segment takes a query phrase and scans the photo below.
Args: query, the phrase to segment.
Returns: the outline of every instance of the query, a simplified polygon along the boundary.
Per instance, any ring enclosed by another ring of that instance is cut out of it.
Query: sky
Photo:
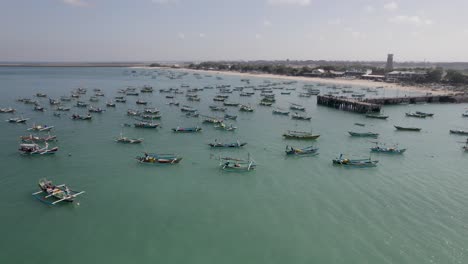
[[[355,60],[363,61],[374,60],[385,61],[387,53],[393,53],[396,61],[468,61],[468,0],[294,0],[0,0],[0,61],[45,61],[58,62],[65,61],[170,61],[239,60]]]

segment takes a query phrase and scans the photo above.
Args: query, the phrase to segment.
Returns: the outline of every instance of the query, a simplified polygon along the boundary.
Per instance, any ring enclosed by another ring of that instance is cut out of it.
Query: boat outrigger
[[[41,179],[38,184],[41,191],[36,192],[32,194],[34,197],[40,201],[50,205],[55,205],[59,203],[64,201],[69,202],[73,202],[77,196],[78,196],[86,192],[84,191],[76,191],[72,190],[64,184],[59,185],[55,185],[50,181],[46,179]]]

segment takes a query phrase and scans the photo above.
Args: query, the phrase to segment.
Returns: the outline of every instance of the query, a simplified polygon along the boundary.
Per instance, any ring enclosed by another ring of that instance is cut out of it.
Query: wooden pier
[[[346,111],[361,113],[374,112],[380,112],[382,105],[363,101],[361,101],[349,98],[344,98],[327,95],[317,95],[317,104],[335,108]]]
[[[383,105],[390,105],[405,104],[428,103],[456,103],[458,100],[454,96],[450,95],[424,95],[426,96],[396,97],[389,97],[373,98],[369,98],[362,100],[369,103]]]

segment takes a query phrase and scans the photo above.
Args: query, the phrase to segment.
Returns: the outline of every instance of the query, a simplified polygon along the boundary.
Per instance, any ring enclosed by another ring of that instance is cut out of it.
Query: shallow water
[[[139,96],[162,111],[161,129],[151,130],[122,127],[122,123],[133,123],[133,118],[126,116],[126,110],[142,108],[135,105],[137,98],[129,96],[127,102],[94,117],[92,121],[73,121],[69,118],[72,113],[86,113],[83,109],[73,107],[71,112],[59,118],[53,116],[46,98],[39,99],[49,110],[44,113],[34,112],[31,106],[13,101],[19,97],[31,97],[40,91],[56,99],[79,87],[89,88],[85,101],[93,94],[92,88],[100,88],[109,99],[117,95],[117,90],[130,86],[152,85],[156,90],[188,84],[190,88],[228,84],[245,87],[240,76],[222,76],[222,80],[200,74],[200,80],[191,73],[179,79],[171,80],[152,71],[138,69],[134,75],[129,69],[114,68],[0,68],[0,107],[12,106],[18,110],[17,114],[0,114],[4,120],[12,116],[22,116],[31,118],[26,125],[0,122],[1,185],[0,206],[2,212],[0,263],[34,263],[41,260],[50,263],[274,263],[467,263],[468,211],[466,204],[468,197],[468,155],[461,148],[466,137],[449,134],[449,129],[468,129],[468,119],[460,116],[467,106],[463,104],[429,104],[384,107],[384,112],[391,117],[387,120],[367,119],[363,116],[316,105],[315,97],[301,98],[297,96],[305,83],[281,86],[298,87],[291,95],[279,95],[280,90],[273,90],[277,94],[277,106],[287,108],[290,102],[304,104],[313,121],[295,121],[286,116],[272,115],[270,107],[259,106],[259,90],[254,97],[239,97],[235,91],[228,100],[251,104],[257,109],[252,113],[238,112],[237,108],[228,106],[228,112],[240,116],[232,123],[239,128],[234,132],[220,131],[201,123],[202,119],[187,118],[159,92]],[[55,126],[52,134],[58,135],[60,151],[54,157],[23,157],[17,152],[19,136],[30,134],[25,130],[35,122]],[[342,153],[353,158],[368,158],[372,139],[350,137],[346,131],[370,131],[380,133],[379,141],[409,149],[402,155],[371,154],[379,163],[376,168],[352,169],[333,166],[331,160]],[[30,194],[37,190],[37,180],[44,177],[86,192],[74,203],[51,207],[35,200]],[[256,171],[245,173],[228,173],[220,170],[216,158],[221,155],[245,158],[249,154],[258,164]],[[184,157],[182,162],[174,166],[149,166],[138,164],[133,157],[145,152],[176,153]],[[217,89],[200,91],[201,102],[186,102],[185,95],[177,95],[176,100],[199,109],[203,115],[221,116],[208,108]],[[315,143],[281,139],[281,134],[287,130],[311,130],[322,135]],[[299,158],[285,158],[284,152],[286,145],[304,147],[311,144],[320,148],[318,156]],[[225,142],[244,141],[249,143],[244,149],[212,150],[206,145],[216,139]],[[142,137],[145,141],[140,145],[122,145],[112,141],[121,132],[130,137]],[[202,125],[203,132],[195,134],[173,134],[171,127]],[[420,119],[405,117],[404,112],[423,111],[436,113],[433,118]],[[422,132],[401,132],[394,129],[393,125],[422,127]],[[250,77],[251,85],[264,84],[264,79]],[[380,95],[404,95],[394,91],[380,91]],[[100,98],[99,106],[105,108],[105,98]],[[365,123],[366,127],[353,126],[354,122]],[[322,92],[331,91],[325,86],[320,86]],[[361,93],[360,87],[352,88]]]

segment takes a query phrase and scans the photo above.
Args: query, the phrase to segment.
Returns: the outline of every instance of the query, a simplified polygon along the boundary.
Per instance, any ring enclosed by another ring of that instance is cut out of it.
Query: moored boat
[[[233,115],[225,114],[224,117],[226,119],[232,120],[236,120],[237,119],[237,115]]]
[[[398,126],[394,125],[394,126],[397,130],[404,131],[417,131],[415,132],[421,131],[421,128],[413,127],[406,127]]]
[[[33,124],[33,126],[32,127],[27,129],[29,131],[37,131],[41,132],[45,131],[49,131],[53,128],[55,127],[53,126],[43,125],[39,125]]]
[[[159,123],[145,122],[137,122],[139,123],[134,123],[134,127],[137,128],[149,128],[154,129],[158,127],[159,127],[160,124]]]
[[[179,163],[182,159],[182,157],[181,157],[176,154],[164,154],[148,153],[144,153],[144,156],[135,157],[139,163],[146,164],[175,164]]]
[[[353,159],[343,158],[343,154],[340,154],[340,157],[338,158],[333,159],[332,161],[334,165],[340,165],[354,167],[374,167],[377,165],[378,161],[376,160],[371,160],[370,158],[366,159]]]
[[[240,148],[246,145],[248,143],[238,141],[233,143],[223,143],[217,142],[217,140],[216,139],[214,143],[209,143],[208,145],[213,148]]]
[[[428,117],[427,116],[422,114],[414,113],[406,113],[404,114],[408,117],[424,118]]]
[[[59,203],[64,201],[69,202],[73,202],[77,196],[78,196],[86,192],[84,191],[76,191],[72,190],[64,184],[59,185],[55,185],[50,181],[46,179],[40,179],[38,185],[41,190],[32,194],[34,197],[40,201],[50,205],[55,205]]]
[[[379,136],[379,134],[378,133],[370,132],[358,132],[348,131],[349,134],[354,137],[374,137],[374,138]]]
[[[77,114],[73,114],[71,117],[72,120],[92,120],[92,116],[90,114],[86,115],[82,115],[84,116]]]
[[[391,147],[379,146],[379,145],[377,142],[376,145],[377,146],[371,147],[371,151],[374,152],[380,153],[395,154],[402,154],[407,150],[405,149],[401,149],[395,146],[396,147]]]
[[[15,117],[11,118],[10,118],[6,120],[7,122],[12,123],[26,123],[27,120],[29,120],[29,118]]]
[[[369,113],[365,115],[367,119],[368,118],[379,119],[384,119],[384,120],[388,118],[390,116],[378,114],[373,113]]]
[[[142,143],[143,142],[143,138],[133,139],[126,137],[123,136],[121,132],[120,136],[115,139],[115,141],[119,143],[134,144]]]
[[[311,146],[303,148],[297,148],[290,146],[286,146],[286,151],[285,149],[286,155],[309,156],[314,155],[317,155],[318,153],[318,148]]]
[[[219,165],[221,169],[226,171],[233,172],[247,172],[255,169],[256,168],[256,164],[254,160],[250,159],[250,155],[247,160],[240,159],[227,157],[220,157],[220,163]]]
[[[20,146],[19,150],[22,154],[29,155],[47,155],[54,154],[58,151],[58,147],[54,147],[50,149],[48,144],[46,141],[45,146],[46,147],[41,147],[37,144],[33,143],[29,144],[20,144]]]
[[[284,138],[289,139],[299,139],[310,140],[314,140],[321,136],[310,132],[294,131],[292,131],[290,130],[283,134],[283,136]]]
[[[301,115],[297,113],[293,113],[291,116],[291,119],[299,120],[310,121],[311,119],[311,117],[309,116]]]
[[[450,130],[451,135],[452,134],[467,135],[468,135],[468,130]]]
[[[239,111],[248,112],[253,112],[254,110],[251,106],[247,105],[240,105],[240,107]]]
[[[180,127],[172,128],[173,133],[174,132],[181,133],[192,133],[199,132],[203,129],[202,128],[197,126],[198,127],[185,127],[187,128]]]

